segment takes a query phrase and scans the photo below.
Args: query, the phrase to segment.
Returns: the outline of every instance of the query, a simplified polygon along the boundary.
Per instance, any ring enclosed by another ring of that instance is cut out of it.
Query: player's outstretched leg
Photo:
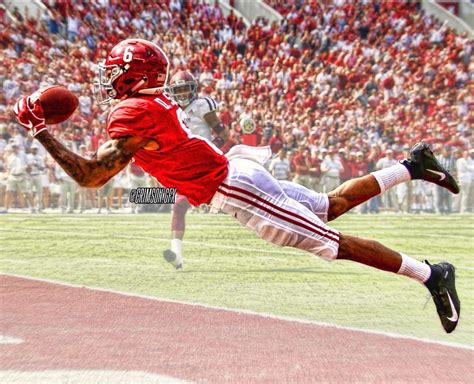
[[[445,262],[431,265],[426,261],[423,263],[410,257],[392,250],[373,240],[369,240],[347,235],[339,234],[340,237],[339,248],[337,259],[345,259],[357,262],[379,269],[407,276],[412,278],[422,283],[427,287],[431,294],[435,304],[443,327],[447,333],[451,333],[456,327],[459,319],[460,311],[460,301],[457,294],[455,286],[455,269],[452,264]]]
[[[446,262],[431,266],[392,250],[375,241],[344,235],[326,225],[315,213],[316,208],[304,204],[298,201],[307,199],[305,190],[301,190],[303,197],[298,197],[298,190],[290,192],[292,198],[284,191],[291,189],[292,183],[285,184],[283,188],[281,183],[274,179],[265,169],[254,162],[243,159],[235,159],[231,163],[228,177],[220,186],[211,203],[212,211],[222,211],[234,217],[242,224],[252,229],[260,237],[279,246],[289,246],[304,250],[328,260],[347,259],[383,270],[408,276],[426,285],[433,297],[440,318],[446,332],[452,332],[457,325],[460,309],[460,304],[455,287],[454,267]],[[321,200],[321,207],[325,202]]]
[[[172,209],[172,234],[171,247],[163,252],[163,256],[167,262],[171,263],[176,269],[181,269],[183,265],[182,244],[185,231],[185,215],[190,206],[190,204],[184,196],[177,196],[177,200]]]
[[[450,174],[436,159],[428,144],[420,142],[413,146],[410,152],[410,158],[401,161],[397,164],[391,167],[376,171],[369,175],[347,181],[334,190],[328,193],[329,198],[328,221],[333,220],[354,207],[372,198],[401,183],[417,179],[428,181],[436,184],[456,194],[459,193],[459,187],[454,179]]]

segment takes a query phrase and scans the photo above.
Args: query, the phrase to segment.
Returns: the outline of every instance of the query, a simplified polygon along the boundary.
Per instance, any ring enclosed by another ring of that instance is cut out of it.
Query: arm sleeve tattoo
[[[43,131],[36,137],[66,173],[70,176],[80,185],[86,187],[99,187],[103,185],[112,177],[125,167],[129,163],[132,158],[134,153],[141,147],[140,138],[127,137],[111,140],[102,145],[91,159],[86,159],[78,155],[67,148],[46,131]]]

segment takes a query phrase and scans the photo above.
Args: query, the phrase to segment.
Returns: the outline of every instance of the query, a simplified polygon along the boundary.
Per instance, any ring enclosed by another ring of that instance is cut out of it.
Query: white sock
[[[424,283],[428,280],[431,275],[431,270],[430,266],[424,263],[401,253],[402,259],[401,267],[397,273],[403,275],[410,277],[420,282],[420,283]]]
[[[171,240],[171,249],[175,254],[180,255],[182,254],[182,240],[180,239],[175,238]]]
[[[179,239],[172,239],[171,242],[171,250],[176,254],[176,258],[173,264],[176,266],[183,263],[182,250],[182,245],[183,241]]]
[[[371,173],[376,179],[380,187],[382,194],[388,189],[394,186],[404,182],[410,181],[411,179],[410,173],[406,167],[400,163],[397,163],[396,165],[383,169],[376,171]]]

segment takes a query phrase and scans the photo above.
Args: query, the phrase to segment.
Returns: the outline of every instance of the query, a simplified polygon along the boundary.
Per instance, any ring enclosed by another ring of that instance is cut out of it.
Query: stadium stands
[[[457,34],[442,22],[424,14],[414,2],[344,1],[285,1],[269,0],[265,1],[284,16],[280,24],[257,18],[248,29],[243,21],[232,14],[226,17],[214,2],[168,0],[150,5],[136,2],[132,8],[127,0],[95,1],[76,1],[74,8],[64,2],[44,1],[51,13],[40,20],[24,19],[17,14],[18,23],[12,23],[4,14],[0,19],[0,59],[4,65],[0,67],[0,83],[3,88],[0,98],[0,168],[0,208],[8,181],[6,172],[12,144],[16,143],[21,151],[30,152],[31,140],[25,137],[11,117],[10,110],[17,97],[49,84],[64,84],[80,98],[80,108],[71,120],[53,129],[55,136],[78,151],[90,156],[106,138],[103,126],[108,110],[94,103],[93,84],[97,63],[109,48],[122,39],[136,36],[157,41],[170,56],[173,70],[188,69],[199,77],[202,93],[210,94],[219,101],[223,120],[231,129],[231,141],[240,143],[243,135],[239,122],[249,116],[256,122],[256,145],[270,144],[275,153],[281,148],[287,151],[286,157],[301,160],[301,153],[306,152],[310,163],[323,163],[326,151],[334,151],[336,160],[346,164],[344,176],[357,177],[362,169],[374,170],[391,150],[395,159],[406,155],[406,148],[420,139],[426,140],[437,150],[447,146],[452,147],[452,164],[471,148],[471,129],[474,122],[472,84],[474,42],[465,35]],[[395,211],[423,210],[444,212],[434,202],[437,191],[424,185],[418,203],[411,203],[412,190],[397,192],[394,203],[381,205]],[[39,148],[47,163],[43,175],[44,195],[58,194],[61,189],[54,174],[54,162]],[[326,190],[332,180],[319,169],[313,171],[312,187],[318,190]],[[472,211],[473,182],[462,191],[470,197],[466,211]],[[377,212],[380,204],[376,200],[361,211]],[[126,176],[122,175],[117,185],[127,188]],[[297,164],[292,160],[290,178],[294,177]],[[97,203],[89,196],[88,208]],[[451,209],[460,209],[460,199]],[[55,201],[49,198],[47,207]]]

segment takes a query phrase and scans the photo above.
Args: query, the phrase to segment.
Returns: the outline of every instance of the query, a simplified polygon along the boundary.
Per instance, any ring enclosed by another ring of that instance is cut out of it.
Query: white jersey
[[[209,113],[217,110],[217,103],[213,98],[209,97],[199,97],[192,101],[184,110],[186,112],[187,118],[184,119],[186,124],[194,135],[197,135],[202,137],[209,141],[212,141],[212,136],[211,127],[207,123],[204,118],[205,115]]]

